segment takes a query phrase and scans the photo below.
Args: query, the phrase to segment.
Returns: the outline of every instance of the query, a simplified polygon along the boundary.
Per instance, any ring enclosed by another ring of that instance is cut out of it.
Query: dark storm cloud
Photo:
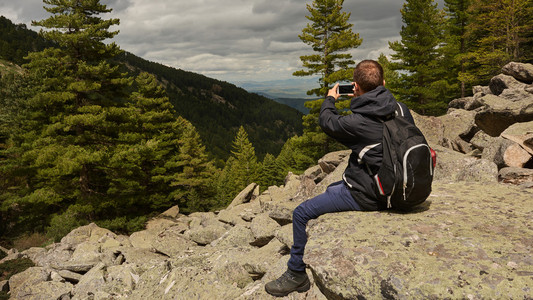
[[[305,17],[308,13],[305,4],[311,4],[312,0],[130,0],[101,0],[114,11],[108,15],[101,15],[102,18],[118,18],[122,21],[116,29],[121,30],[115,40],[123,49],[152,61],[226,80],[256,80],[278,78],[291,78],[291,73],[300,68],[299,56],[312,53],[312,49],[297,37],[309,21]],[[358,32],[364,43],[352,52],[356,61],[368,58],[376,58],[381,53],[390,53],[387,42],[399,39],[399,31],[401,27],[401,18],[400,11],[403,1],[397,0],[345,0],[344,11],[351,12],[350,22],[354,24],[353,32]],[[40,20],[47,16],[41,0],[0,0],[0,14],[4,15],[16,23],[30,24],[31,20]]]

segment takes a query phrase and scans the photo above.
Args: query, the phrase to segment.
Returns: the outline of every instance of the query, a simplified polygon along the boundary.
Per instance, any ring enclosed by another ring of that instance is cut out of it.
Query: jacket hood
[[[350,108],[352,112],[369,116],[380,117],[385,117],[390,115],[394,113],[396,109],[397,103],[394,97],[390,91],[383,86],[380,86],[375,89],[351,100]]]

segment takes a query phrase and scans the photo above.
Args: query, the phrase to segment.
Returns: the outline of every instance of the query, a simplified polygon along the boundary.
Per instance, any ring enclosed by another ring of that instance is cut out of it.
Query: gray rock
[[[258,185],[254,183],[251,183],[236,196],[228,207],[229,208],[233,207],[237,205],[249,202],[252,198],[256,192],[256,187],[257,189]]]
[[[251,230],[243,225],[239,224],[229,230],[225,233],[218,239],[212,242],[211,245],[214,247],[219,247],[223,248],[230,247],[237,247],[247,245],[254,242],[255,238]]]
[[[84,299],[89,298],[96,291],[100,291],[106,282],[105,278],[105,274],[107,270],[106,266],[102,263],[99,263],[84,275],[75,287],[72,293],[77,297],[75,298]]]
[[[533,97],[533,95],[525,90],[515,89],[506,89],[498,96],[501,97],[501,98],[512,102],[519,101],[526,99],[529,99]]]
[[[323,172],[327,173],[328,174],[334,171],[336,168],[343,160],[346,156],[350,155],[351,151],[348,151],[344,150],[342,151],[332,152],[327,154],[318,161],[319,166],[322,168]]]
[[[276,234],[276,238],[284,245],[289,249],[292,247],[293,243],[293,229],[292,224],[288,224],[288,225],[283,226],[278,230]]]
[[[450,111],[447,115],[445,115],[439,118],[442,122],[444,129],[442,138],[439,142],[440,145],[456,150],[464,150],[460,152],[466,153],[472,150],[469,147],[464,145],[463,142],[469,142],[470,140],[475,134],[479,130],[474,122],[474,118],[477,112],[458,109]]]
[[[18,289],[23,290],[28,286],[34,286],[42,282],[51,281],[50,273],[51,275],[51,270],[46,268],[40,267],[31,267],[20,273],[13,275],[9,280],[9,284],[10,290],[12,295],[18,295],[17,293]]]
[[[489,95],[487,94],[492,94],[492,92],[488,86],[474,86],[472,89],[473,94],[476,96],[476,95],[480,96]]]
[[[499,177],[502,182],[507,183],[515,184],[516,185],[533,184],[533,169],[520,168],[512,167],[502,168],[499,172]]]
[[[240,216],[247,208],[248,207],[243,204],[235,206],[234,206],[230,208],[230,207],[224,210],[220,211],[217,217],[219,221],[225,223],[229,224],[234,225],[241,223],[243,220],[241,216]]]
[[[251,222],[250,228],[254,236],[254,240],[250,245],[261,247],[269,243],[275,236],[277,231],[281,226],[275,221],[266,213],[259,215]]]
[[[67,281],[74,283],[76,283],[80,281],[82,277],[82,275],[81,274],[66,270],[57,270],[58,274]]]
[[[164,217],[174,219],[178,217],[180,210],[179,211],[179,206],[175,205],[164,212],[160,215],[160,217]]]
[[[209,259],[213,253],[200,254],[184,257],[173,260],[171,264],[165,263],[154,267],[148,270],[141,275],[138,283],[129,298],[136,299],[236,299],[242,292],[236,283],[226,284],[227,274],[220,274],[223,272],[212,272],[212,267]],[[237,271],[238,274],[243,274]]]
[[[423,133],[430,146],[438,145],[443,140],[444,132],[444,125],[441,119],[436,117],[431,116],[427,117],[428,116],[422,116],[413,111],[411,111],[416,125]]]
[[[9,281],[7,280],[4,280],[0,281],[0,292],[7,292],[5,293],[9,292]]]
[[[533,193],[511,186],[499,184],[436,182],[433,187],[433,193],[425,210],[404,214],[388,212],[349,212],[324,215],[309,223],[308,234],[309,238],[304,259],[312,271],[317,284],[328,299],[372,299],[377,298],[400,299],[440,299],[451,298],[492,299],[501,298],[526,299],[531,296],[533,255],[531,245],[532,228],[523,224],[533,217],[533,211],[530,205]]]
[[[311,167],[306,170],[303,175],[305,177],[311,178],[316,183],[320,182],[327,174],[321,170],[323,169],[318,165],[315,166]]]
[[[513,124],[519,122],[526,122],[533,121],[533,96],[528,98],[517,101],[509,101],[497,96],[492,95],[488,95],[481,98],[485,105],[475,116],[475,122],[478,127],[486,133],[494,137],[498,136],[506,129]]]
[[[261,202],[261,206],[263,211],[267,212],[270,218],[274,219],[276,221],[281,225],[285,225],[292,222],[292,214],[294,210],[299,204],[301,202],[289,201],[264,201],[266,202]]]
[[[504,159],[504,155],[508,147],[509,147],[515,143],[509,140],[499,137],[494,139],[493,138],[491,145],[485,147],[482,154],[482,158],[493,162],[500,168],[507,167]]]
[[[520,81],[526,83],[533,83],[533,65],[531,64],[521,63],[515,62],[511,62],[507,64],[501,69],[503,74],[511,76]]]
[[[514,77],[502,74],[501,74],[494,77],[490,80],[489,87],[491,91],[494,95],[499,95],[506,89],[519,89],[524,90],[527,86],[527,84],[521,82],[515,79]]]
[[[34,285],[26,285],[15,291],[11,293],[11,299],[18,300],[44,300],[55,299],[64,300],[71,299],[73,285],[69,283],[53,281],[44,281],[46,282],[41,282]]]
[[[178,224],[176,221],[165,218],[156,218],[147,222],[146,226],[146,230],[153,232],[159,232],[164,230],[170,227],[174,226]]]
[[[465,98],[460,98],[452,100],[448,105],[448,108],[454,109],[473,110],[474,110],[484,105],[483,104],[483,103],[476,98],[472,97],[463,97]]]
[[[434,180],[451,181],[451,182],[458,181],[479,181],[488,180],[491,182],[497,181],[497,166],[489,161],[487,160],[480,160],[476,158],[464,155],[458,152],[454,151],[438,146],[433,148],[437,155],[437,164],[434,173]]]
[[[471,144],[476,148],[482,151],[486,148],[493,144],[495,138],[490,136],[484,132],[482,131],[478,131],[470,141]]]
[[[282,253],[286,254],[286,247],[280,242],[276,239],[272,239],[266,246],[259,248],[253,250],[247,253],[241,258],[241,262],[243,266],[252,277],[257,278],[261,278],[269,269],[273,264],[279,260],[282,255]]]
[[[475,182],[473,181],[488,183],[492,182],[497,184],[498,180],[498,168],[496,164],[490,161],[483,159],[476,159],[467,163],[466,163],[464,167],[461,172],[457,175],[457,181],[466,181]]]
[[[144,230],[132,233],[129,238],[131,243],[133,247],[141,249],[153,249],[153,244],[155,240],[156,236],[152,231]]]
[[[157,252],[162,253],[170,257],[176,256],[180,255],[183,251],[197,245],[192,242],[184,237],[184,235],[180,233],[179,227],[171,227],[156,235],[156,236],[153,242],[153,247]]]
[[[227,230],[220,224],[216,224],[212,225],[209,225],[205,227],[197,227],[190,230],[188,235],[190,240],[200,245],[207,245],[221,237]]]
[[[126,248],[122,248],[121,253],[124,257],[126,263],[136,265],[143,269],[148,269],[165,261],[169,258],[162,255],[154,252],[148,249],[143,249],[131,247]]]
[[[64,262],[68,261],[71,257],[74,250],[70,244],[64,244],[57,243],[50,245],[46,248],[44,253],[40,253],[36,251],[33,252],[35,255],[28,256],[36,265],[42,267],[46,267],[57,266],[57,262]]]
[[[68,244],[72,246],[75,246],[83,242],[89,241],[92,242],[101,242],[105,239],[110,238],[116,239],[117,235],[110,231],[110,230],[99,227],[96,224],[92,223],[91,224],[77,228],[72,231],[67,235],[61,239],[61,244]]]
[[[502,137],[507,139],[513,141],[521,146],[525,150],[529,152],[529,153],[533,155],[533,121],[529,122],[521,123],[516,123],[511,126],[504,131],[501,135]]]

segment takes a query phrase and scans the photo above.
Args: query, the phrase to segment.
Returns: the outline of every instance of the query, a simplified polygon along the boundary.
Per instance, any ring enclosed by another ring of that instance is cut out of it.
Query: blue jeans
[[[294,271],[305,271],[306,266],[303,260],[304,251],[307,240],[306,227],[309,220],[314,219],[322,215],[327,213],[347,211],[360,211],[361,209],[350,193],[349,189],[343,181],[339,181],[330,185],[325,192],[300,204],[293,212],[293,245],[290,252],[290,258],[288,262],[288,268]]]

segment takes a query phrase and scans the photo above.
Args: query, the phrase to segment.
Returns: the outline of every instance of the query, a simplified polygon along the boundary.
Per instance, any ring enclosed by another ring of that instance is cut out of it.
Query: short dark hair
[[[383,85],[384,76],[384,72],[382,67],[377,61],[371,60],[364,60],[359,63],[354,70],[354,80],[364,92],[368,92],[373,90],[379,86]]]

